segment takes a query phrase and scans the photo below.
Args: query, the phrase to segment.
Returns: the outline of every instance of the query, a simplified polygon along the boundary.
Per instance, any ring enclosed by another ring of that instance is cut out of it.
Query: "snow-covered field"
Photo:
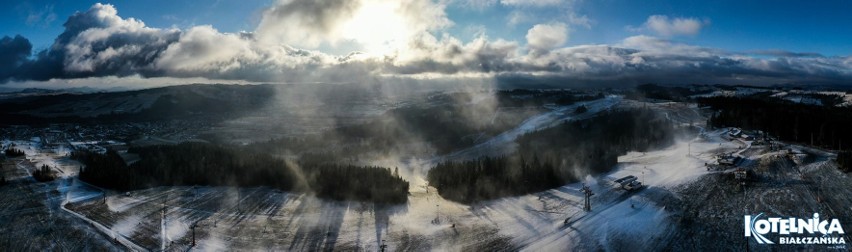
[[[664,112],[669,119],[682,124],[704,122],[695,108],[681,104],[650,104],[627,101],[613,95],[604,99],[582,103],[590,109],[586,114],[574,115],[571,105],[529,119],[517,127],[479,145],[441,157],[427,158],[397,163],[412,184],[408,204],[391,206],[322,200],[310,195],[289,193],[267,188],[195,187],[159,187],[125,194],[107,193],[105,201],[103,191],[71,178],[79,165],[67,160],[67,150],[57,149],[41,150],[38,139],[15,142],[36,165],[46,164],[61,170],[65,177],[53,183],[65,209],[119,244],[136,249],[221,251],[238,250],[380,250],[383,244],[390,250],[488,251],[501,250],[552,251],[625,250],[651,251],[671,249],[672,241],[689,241],[675,248],[685,249],[692,245],[726,249],[734,248],[732,244],[702,244],[704,238],[739,239],[728,226],[737,224],[744,206],[755,211],[765,211],[781,215],[794,213],[796,204],[783,204],[784,199],[797,199],[813,208],[808,210],[834,214],[852,203],[848,198],[822,196],[805,178],[839,188],[852,182],[829,164],[832,154],[798,146],[791,146],[795,151],[818,156],[815,161],[800,164],[783,160],[779,151],[772,152],[743,141],[730,141],[723,138],[725,130],[702,131],[700,137],[682,139],[667,148],[644,152],[630,152],[618,158],[619,165],[611,172],[587,177],[582,181],[542,192],[467,205],[444,200],[422,179],[431,163],[442,160],[472,157],[485,153],[500,153],[523,133],[556,125],[564,120],[581,118],[618,106],[649,106]],[[704,164],[714,162],[716,154],[735,152],[745,156],[747,169],[763,173],[764,184],[757,183],[745,197],[736,183],[729,182],[724,172],[707,171]],[[630,175],[636,176],[646,187],[630,193],[618,187],[613,180]],[[592,212],[583,211],[582,185],[588,185],[595,194],[591,199]],[[716,222],[721,224],[686,225],[684,220]],[[788,189],[777,187],[779,183],[796,183]],[[815,174],[811,178],[801,174]]]
[[[259,249],[286,250],[353,249],[378,250],[383,243],[391,250],[485,250],[518,249],[537,251],[624,249],[654,250],[664,248],[660,241],[672,236],[673,218],[664,198],[673,196],[670,189],[695,180],[708,173],[703,164],[713,161],[715,154],[741,148],[743,144],[722,139],[723,130],[706,132],[706,137],[680,141],[668,148],[646,152],[631,152],[619,158],[619,165],[612,173],[586,177],[585,181],[534,194],[466,205],[445,200],[424,183],[413,183],[408,203],[400,206],[383,206],[353,202],[335,202],[263,188],[237,189],[233,188],[187,187],[157,188],[135,192],[130,196],[111,194],[104,205],[99,199],[70,204],[68,208],[99,220],[113,231],[133,239],[145,247],[189,248],[192,234],[191,227],[196,224],[197,250]],[[520,134],[559,122],[572,117],[570,107],[532,118],[517,128],[470,150],[478,152],[495,142],[509,142]],[[613,180],[628,175],[636,175],[648,187],[637,192],[627,192],[617,187]],[[583,197],[579,190],[585,182],[595,193],[591,201],[593,212],[582,211]],[[601,111],[618,104],[618,97],[611,97],[586,104],[593,111]],[[165,219],[160,218],[164,205],[167,213]]]
[[[377,249],[383,239],[390,249],[431,249],[488,248],[544,250],[607,248],[602,246],[612,246],[657,248],[651,240],[666,236],[671,224],[668,211],[653,200],[657,187],[663,188],[692,180],[705,172],[702,151],[718,148],[720,144],[713,142],[680,142],[671,148],[644,153],[631,153],[620,158],[622,166],[612,173],[597,177],[588,177],[586,181],[596,193],[592,198],[593,212],[587,213],[582,210],[581,182],[530,195],[501,199],[470,206],[443,200],[432,187],[412,194],[407,205],[386,207],[353,202],[330,202],[307,195],[298,195],[261,188],[252,189],[171,187],[134,192],[132,196],[111,195],[105,206],[99,199],[73,205],[68,208],[90,216],[106,215],[105,225],[113,231],[129,237],[158,237],[170,244],[174,240],[181,244],[170,246],[186,246],[190,241],[188,227],[199,222],[197,232],[198,248],[218,249],[231,248],[252,248],[312,250],[333,247],[346,248]],[[628,174],[641,175],[641,171],[647,171],[641,178],[650,188],[633,194],[617,188],[610,180]],[[164,199],[168,214],[163,234],[159,234],[160,228],[149,228],[158,222]],[[695,154],[687,156],[687,145],[691,145]],[[569,217],[569,225],[562,224]]]
[[[71,150],[62,144],[55,147],[46,148],[42,146],[41,140],[37,137],[27,141],[21,141],[3,140],[0,143],[4,147],[12,147],[24,151],[27,161],[31,163],[36,169],[46,165],[56,172],[57,177],[64,178],[72,177],[77,175],[81,164],[78,162],[69,158]]]

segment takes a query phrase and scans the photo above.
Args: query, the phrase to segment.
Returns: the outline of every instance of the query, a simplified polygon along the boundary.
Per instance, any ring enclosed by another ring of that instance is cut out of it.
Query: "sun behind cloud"
[[[341,26],[342,38],[352,40],[362,45],[364,50],[369,53],[383,54],[394,48],[398,48],[409,40],[415,31],[409,28],[408,20],[398,10],[398,3],[379,1],[369,1],[360,7],[354,14],[351,19],[344,22]]]
[[[285,44],[308,49],[316,49],[325,46],[333,48],[345,43],[357,45],[359,50],[379,55],[404,48],[411,39],[420,33],[438,30],[453,24],[446,16],[443,4],[427,0],[402,1],[384,0],[360,0],[348,1],[326,0],[310,1],[280,0],[266,10],[256,32],[260,41],[269,44]]]

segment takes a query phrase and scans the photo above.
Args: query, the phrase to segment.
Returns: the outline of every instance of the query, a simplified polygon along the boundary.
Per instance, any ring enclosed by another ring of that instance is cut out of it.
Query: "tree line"
[[[81,180],[107,188],[121,190],[134,190],[157,186],[242,186],[247,187],[266,186],[287,191],[306,192],[313,191],[318,197],[341,200],[369,201],[383,203],[402,203],[407,200],[408,190],[408,183],[388,168],[320,163],[290,162],[267,154],[203,143],[183,143],[176,145],[162,145],[130,148],[127,152],[139,155],[139,161],[127,165],[118,153],[110,150],[103,154],[84,151],[74,151],[71,156],[85,164],[80,173]]]
[[[848,172],[852,171],[852,151],[842,151],[838,153],[836,161],[840,170],[844,172]]]
[[[763,95],[756,95],[747,97],[713,97],[697,99],[700,104],[710,107],[716,111],[708,120],[708,125],[716,127],[738,127],[747,129],[760,130],[781,140],[814,146],[827,149],[838,150],[842,153],[852,149],[852,131],[848,130],[852,122],[852,108],[845,107],[818,105],[797,103]],[[845,162],[841,164],[843,170],[850,171],[849,164]],[[842,158],[838,157],[838,164]]]
[[[558,178],[554,165],[550,163],[541,161],[536,157],[529,161],[520,156],[511,156],[489,157],[485,156],[474,160],[456,162],[448,161],[440,163],[430,170],[427,177],[430,184],[438,189],[438,193],[443,197],[450,200],[466,203],[474,202],[502,197],[521,195],[557,187],[563,185],[563,181]]]
[[[34,171],[33,170],[32,176],[36,181],[40,182],[44,182],[51,181],[55,179],[55,174],[50,167],[45,164],[42,165],[42,166]]]
[[[8,149],[4,150],[4,154],[9,157],[17,157],[24,156],[25,154],[25,152],[19,149],[15,148],[6,148]]]

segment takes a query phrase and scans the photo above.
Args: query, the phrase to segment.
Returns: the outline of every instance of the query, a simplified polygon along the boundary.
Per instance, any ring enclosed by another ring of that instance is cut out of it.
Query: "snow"
[[[196,249],[198,251],[229,251],[228,244],[220,237],[214,233],[213,235],[209,236],[205,239],[199,240]]]
[[[635,244],[639,248],[644,245],[651,244],[653,240],[667,231],[670,224],[666,218],[670,216],[664,209],[651,203],[636,200],[639,202],[624,201],[616,204],[598,213],[590,214],[591,216],[577,221],[569,228],[547,235],[524,249],[530,251],[562,251],[566,248],[576,248],[579,243],[590,243],[591,247],[605,246],[603,250],[614,251],[624,250],[630,247],[608,247],[614,244],[627,243]],[[609,240],[618,238],[618,242],[610,242]]]
[[[702,175],[707,173],[704,164],[715,161],[714,156],[710,151],[719,147],[719,143],[713,142],[699,142],[679,141],[674,145],[666,149],[644,153],[642,152],[631,152],[623,156],[619,157],[619,168],[607,176],[613,180],[630,175],[636,176],[642,184],[657,186],[671,186],[688,182]]]
[[[123,212],[143,202],[139,199],[131,197],[109,197],[106,202],[109,210],[115,212]]]
[[[816,98],[803,95],[788,95],[783,97],[783,99],[793,102],[797,103],[813,105],[819,105],[819,106],[823,105],[821,100]]]
[[[142,217],[137,215],[133,215],[125,218],[119,221],[112,226],[111,230],[123,235],[128,236],[132,235],[136,229],[137,225],[142,219]]]
[[[479,144],[470,148],[454,152],[445,156],[437,157],[428,161],[435,163],[445,160],[458,159],[471,159],[486,155],[498,156],[508,154],[514,151],[516,147],[514,140],[524,134],[555,126],[567,120],[588,118],[598,113],[614,107],[622,101],[622,97],[611,95],[601,99],[584,102],[579,102],[570,106],[558,107],[552,111],[541,114],[528,119],[523,122],[517,127],[502,133],[485,142]],[[586,106],[588,112],[578,115],[574,114],[575,109],[580,106]]]
[[[66,188],[65,200],[63,204],[68,203],[73,203],[80,202],[96,198],[103,198],[103,192],[99,190],[85,185],[81,185],[82,182],[75,179],[72,181],[72,185]]]
[[[581,212],[582,199],[579,191],[583,183],[576,183],[562,188],[570,188],[569,192],[577,192],[563,197],[575,202],[576,206],[563,210],[571,220],[580,219],[571,223],[569,228],[561,227],[561,223],[539,223],[533,226],[540,227],[550,226],[560,231],[543,234],[533,233],[535,238],[531,240],[520,239],[525,246],[524,250],[539,251],[590,249],[618,250],[643,248],[652,244],[651,240],[667,235],[668,226],[673,225],[669,220],[669,214],[663,206],[656,205],[646,197],[649,192],[641,191],[624,200],[620,197],[613,199],[613,195],[620,194],[611,192],[618,185],[606,183],[628,175],[635,175],[648,189],[658,187],[670,189],[675,186],[690,182],[707,173],[703,163],[713,161],[717,149],[738,148],[738,144],[726,141],[721,138],[723,130],[707,132],[704,139],[698,138],[686,141],[679,141],[669,148],[644,153],[640,152],[631,152],[619,158],[619,167],[609,174],[597,178],[587,177],[584,183],[592,188],[597,195],[592,197],[592,213]],[[516,237],[522,237],[530,231],[510,227],[508,233]],[[503,204],[498,204],[495,208],[508,208]],[[542,194],[556,194],[553,189]],[[618,239],[618,242],[612,242],[607,239]],[[597,246],[617,246],[601,248]],[[555,190],[561,192],[566,190]]]
[[[108,235],[123,245],[130,249],[134,251],[144,251],[148,250],[140,246],[129,240],[125,236],[119,235],[115,235],[115,233],[103,225],[85,216],[70,210],[64,207],[64,204],[61,209],[79,218],[95,227],[95,228]]]
[[[165,229],[166,241],[173,241],[181,238],[185,236],[190,229],[190,224],[179,218],[176,219],[170,218],[166,220]]]
[[[742,146],[737,142],[727,142],[721,138],[723,130],[708,132],[706,138],[680,141],[671,147],[646,153],[632,152],[618,158],[620,165],[611,173],[598,176],[588,176],[584,181],[533,194],[478,203],[472,206],[448,201],[437,195],[434,188],[421,186],[413,188],[408,204],[388,207],[380,207],[367,203],[325,201],[312,196],[278,192],[267,189],[243,189],[240,210],[236,207],[236,200],[210,214],[192,204],[207,204],[191,195],[184,204],[171,204],[164,226],[166,241],[177,240],[188,235],[191,216],[203,213],[207,217],[200,226],[207,234],[199,239],[196,249],[222,251],[253,244],[263,244],[268,249],[309,250],[325,244],[357,247],[368,250],[377,250],[382,240],[387,240],[390,250],[398,249],[400,236],[417,237],[425,242],[430,250],[456,250],[464,246],[502,237],[524,250],[536,251],[654,249],[655,241],[670,235],[672,220],[670,212],[653,200],[658,188],[667,188],[691,181],[706,173],[703,164],[712,160],[718,149],[732,149]],[[135,212],[112,227],[114,231],[124,234],[133,230],[133,215],[152,214],[159,217],[159,199],[165,192],[162,188],[135,192],[133,196],[111,195],[108,201],[111,210],[122,214],[152,204],[151,212]],[[635,192],[626,192],[616,187],[612,180],[627,175],[635,175],[647,185],[646,189]],[[236,196],[235,189],[202,187],[198,198],[207,199]],[[592,212],[582,211],[583,198],[579,190],[585,182],[596,193],[592,198]],[[174,187],[167,189],[171,195],[183,195],[199,189]],[[253,205],[267,201],[272,205]],[[570,224],[562,224],[567,217]]]
[[[500,199],[469,205],[448,201],[438,196],[435,188],[427,186],[423,176],[434,161],[446,159],[473,157],[483,153],[501,153],[503,146],[512,144],[515,138],[527,132],[557,125],[565,120],[588,117],[622,103],[622,97],[610,96],[603,99],[558,108],[527,120],[517,127],[477,146],[445,156],[428,159],[411,158],[404,160],[389,158],[376,160],[385,166],[400,167],[400,172],[412,182],[408,204],[384,207],[366,203],[325,201],[312,196],[278,192],[268,189],[242,189],[240,194],[233,188],[201,187],[199,195],[173,199],[160,234],[150,234],[167,238],[162,241],[174,241],[186,236],[191,224],[199,220],[192,216],[205,216],[199,227],[205,235],[199,237],[197,250],[260,249],[249,246],[261,246],[266,249],[295,250],[321,249],[325,244],[376,251],[385,239],[390,250],[405,249],[451,250],[504,238],[510,245],[533,251],[660,249],[653,241],[669,235],[672,218],[664,206],[658,204],[655,198],[675,186],[690,182],[708,173],[703,164],[713,162],[717,153],[742,148],[743,143],[723,139],[724,130],[704,132],[703,137],[678,141],[668,148],[645,152],[630,152],[618,158],[619,164],[611,173],[587,177],[584,181],[533,194]],[[133,225],[134,216],[160,216],[159,203],[163,195],[195,195],[199,188],[168,187],[134,192],[132,196],[111,195],[107,201],[109,211],[123,218],[112,229],[122,233],[140,229]],[[646,187],[640,191],[626,192],[611,181],[627,175],[635,175]],[[694,109],[650,104],[670,111],[673,119],[690,121]],[[595,193],[591,200],[593,212],[583,212],[583,196],[579,191],[585,182]],[[400,247],[400,237],[413,237],[429,247]],[[573,114],[574,108],[582,104],[590,111],[580,115]],[[218,200],[222,205],[213,209],[202,207]]]
[[[476,157],[484,153],[495,155],[509,151],[516,138],[525,133],[557,125],[565,120],[585,118],[622,104],[623,99],[615,95],[602,99],[561,107],[528,119],[517,127],[474,147],[445,156],[427,159],[410,158],[403,160],[392,158],[378,160],[383,166],[400,167],[400,172],[411,181],[409,201],[405,205],[379,206],[368,203],[327,201],[308,195],[285,193],[263,188],[241,189],[214,187],[167,187],[133,192],[130,196],[110,194],[106,202],[108,211],[99,213],[117,220],[108,230],[119,235],[119,241],[137,246],[122,239],[136,232],[156,232],[147,235],[164,238],[161,249],[170,241],[184,241],[193,223],[198,223],[202,233],[194,250],[211,251],[244,250],[319,250],[327,244],[376,251],[385,239],[391,250],[454,250],[491,240],[504,238],[524,250],[538,251],[609,250],[662,250],[653,242],[671,234],[672,214],[653,199],[675,187],[694,180],[708,173],[703,164],[713,162],[717,153],[742,147],[748,143],[723,140],[724,130],[706,131],[703,137],[678,141],[668,148],[645,152],[630,152],[618,158],[618,165],[611,173],[585,177],[584,181],[537,193],[466,205],[442,199],[433,187],[426,186],[424,176],[433,163],[441,160]],[[72,179],[71,184],[62,188],[66,193],[66,203],[101,200],[103,192]],[[32,157],[44,164],[62,166],[60,158],[36,151],[38,142],[21,141],[28,158]],[[617,187],[612,180],[634,174],[647,188],[628,193]],[[583,195],[578,191],[584,184],[590,186],[595,194],[591,199],[592,212],[583,211]],[[667,115],[674,120],[691,121],[691,110],[666,105],[668,109],[683,109]],[[429,247],[400,247],[400,237],[415,237]],[[160,223],[162,199],[169,198],[166,217]],[[585,105],[589,111],[579,115],[573,114],[575,107]],[[155,227],[144,226],[146,220]],[[78,215],[91,223],[89,217]]]
[[[746,96],[762,92],[770,91],[772,90],[766,89],[754,88],[736,87],[735,90],[718,90],[708,93],[700,94],[691,96],[692,98],[709,97],[723,96],[730,97],[739,97]]]
[[[777,92],[770,96],[774,97],[779,98],[798,103],[817,105],[823,105],[821,100],[817,99],[812,96],[808,96],[811,94],[816,94],[837,96],[841,98],[842,102],[836,106],[843,107],[852,105],[852,95],[845,92],[839,91],[813,91],[797,90],[793,90],[788,92]]]
[[[159,218],[161,196],[172,194],[163,228],[163,241],[184,241],[196,216],[208,216],[198,225],[204,234],[193,249],[219,251],[236,249],[311,250],[330,245],[376,251],[385,239],[390,250],[405,249],[453,250],[497,239],[504,239],[524,250],[535,251],[661,249],[655,242],[671,234],[672,217],[665,207],[653,201],[659,190],[686,183],[707,172],[702,163],[712,161],[718,149],[732,149],[742,146],[737,142],[727,142],[720,137],[724,131],[707,132],[706,138],[680,141],[671,147],[646,153],[632,152],[618,158],[620,165],[612,173],[587,177],[584,181],[533,194],[478,203],[472,206],[448,201],[438,196],[434,188],[414,185],[407,204],[381,208],[370,203],[325,201],[312,196],[278,192],[270,189],[243,189],[239,195],[234,188],[200,187],[172,187],[133,192],[132,196],[110,195],[107,202],[110,211],[121,217],[110,230],[125,235],[140,231],[138,215]],[[627,175],[636,175],[649,187],[637,192],[626,192],[616,187],[612,180]],[[582,211],[583,198],[579,190],[585,182],[596,193],[592,198],[592,212]],[[212,200],[241,195],[241,200],[228,201],[209,212],[202,207]],[[428,247],[401,247],[400,237],[415,237]],[[76,194],[97,197],[97,192]],[[570,224],[562,224],[567,217]]]
[[[57,178],[69,178],[75,176],[79,171],[80,163],[75,160],[70,159],[70,150],[64,146],[60,146],[47,149],[40,145],[38,137],[33,137],[32,141],[18,141],[2,140],[2,146],[15,146],[13,147],[24,151],[26,159],[33,163],[36,168],[39,168],[46,165],[55,170]]]

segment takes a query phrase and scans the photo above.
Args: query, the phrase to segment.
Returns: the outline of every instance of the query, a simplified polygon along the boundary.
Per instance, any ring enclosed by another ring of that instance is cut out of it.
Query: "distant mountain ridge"
[[[257,109],[268,103],[275,94],[275,87],[269,85],[190,84],[129,91],[85,93],[73,93],[68,91],[56,93],[52,90],[33,89],[25,91],[34,95],[23,95],[0,100],[0,105],[4,108],[0,115],[0,124],[17,124],[95,121],[146,121],[193,117],[216,118],[227,118],[236,114]]]

